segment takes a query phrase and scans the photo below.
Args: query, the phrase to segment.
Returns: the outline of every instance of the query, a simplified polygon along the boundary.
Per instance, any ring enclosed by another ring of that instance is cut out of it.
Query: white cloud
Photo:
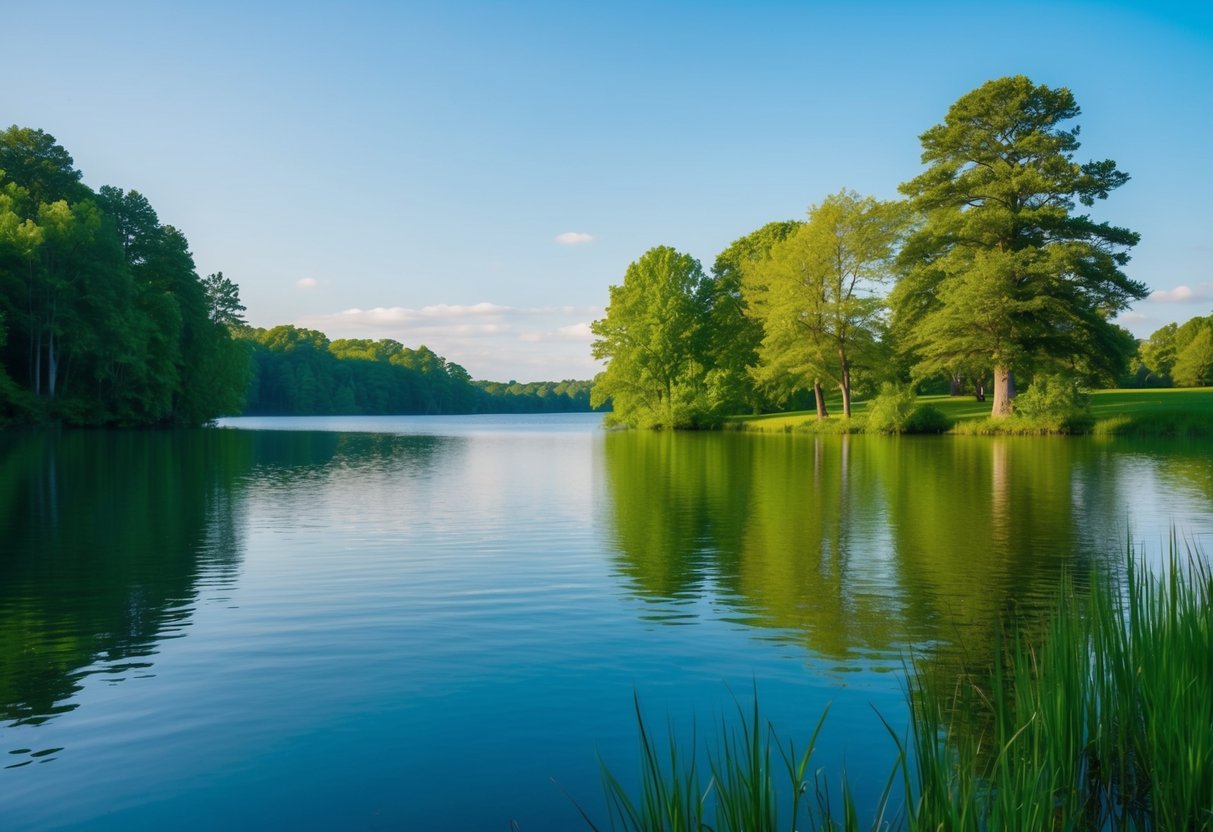
[[[1146,299],[1151,302],[1172,303],[1198,303],[1206,300],[1213,296],[1213,283],[1204,283],[1194,289],[1185,285],[1181,285],[1169,290],[1158,290],[1151,293]]]
[[[309,277],[300,278],[296,283],[296,287],[303,289],[311,289],[319,286],[319,282],[317,279]]]
[[[580,322],[573,324],[559,327],[556,334],[562,339],[588,342],[594,338],[589,322]]]
[[[562,245],[581,245],[591,243],[594,239],[593,235],[587,233],[568,231],[557,235],[554,239],[558,243]]]
[[[466,368],[476,378],[500,380],[514,378],[527,381],[590,378],[602,368],[591,356],[588,344],[593,337],[587,320],[602,317],[604,309],[594,306],[513,307],[483,302],[469,305],[439,304],[416,308],[398,306],[348,309],[332,314],[310,316],[297,321],[297,325],[325,332],[331,338],[392,338],[412,348],[422,344]]]

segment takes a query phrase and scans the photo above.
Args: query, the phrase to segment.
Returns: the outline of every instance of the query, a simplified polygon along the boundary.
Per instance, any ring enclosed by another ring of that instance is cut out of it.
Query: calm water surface
[[[390,828],[539,830],[581,827],[568,793],[597,811],[599,757],[628,775],[636,766],[633,690],[655,722],[686,731],[748,702],[756,685],[767,713],[784,734],[804,737],[831,703],[818,765],[846,764],[854,782],[881,785],[892,754],[873,707],[896,724],[904,723],[902,659],[914,650],[937,674],[989,654],[992,633],[1011,617],[1030,624],[1045,617],[1061,574],[1121,569],[1127,534],[1156,558],[1172,528],[1213,553],[1213,458],[1207,445],[1062,439],[904,438],[606,433],[597,416],[238,419],[215,431],[0,433],[0,827],[18,829]]]

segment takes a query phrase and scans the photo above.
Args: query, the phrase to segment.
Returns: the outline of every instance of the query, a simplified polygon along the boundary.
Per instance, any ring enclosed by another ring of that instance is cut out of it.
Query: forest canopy
[[[289,326],[253,330],[246,324],[238,286],[220,272],[200,278],[183,232],[161,221],[145,195],[109,185],[94,191],[85,185],[69,153],[46,131],[13,126],[0,133],[0,423],[57,423],[86,426],[166,426],[203,424],[221,415],[404,414],[590,411],[590,382],[571,380],[527,383],[473,381],[465,369],[422,346],[412,350],[393,340],[330,339],[321,332]]]
[[[0,133],[0,421],[49,421],[93,425],[193,425],[240,409],[249,376],[247,347],[233,337],[233,325],[197,273],[184,233],[160,220],[147,199],[136,191],[107,186],[95,192],[85,185],[69,153],[44,131],[14,126]],[[217,291],[239,301],[235,290],[217,276]]]

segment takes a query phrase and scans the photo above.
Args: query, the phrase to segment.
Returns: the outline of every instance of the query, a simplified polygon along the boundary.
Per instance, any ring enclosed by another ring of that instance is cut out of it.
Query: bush
[[[920,434],[935,433],[943,433],[951,429],[954,422],[940,410],[932,405],[918,405],[912,412],[903,432]]]
[[[868,403],[866,431],[872,433],[902,433],[908,424],[915,407],[915,396],[910,389],[886,382],[881,385],[880,393]]]
[[[1018,419],[1040,432],[1081,433],[1089,431],[1093,423],[1089,405],[1089,396],[1081,391],[1074,379],[1060,374],[1039,375],[1028,388],[1014,400],[1015,415]]]
[[[882,385],[880,394],[869,402],[867,412],[866,432],[891,434],[914,433],[941,433],[951,428],[953,422],[942,412],[932,405],[917,405],[915,396],[910,389],[886,383]]]

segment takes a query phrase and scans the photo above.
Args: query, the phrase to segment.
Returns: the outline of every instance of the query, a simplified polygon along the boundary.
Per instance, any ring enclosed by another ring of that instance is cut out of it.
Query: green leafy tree
[[[702,349],[709,366],[708,393],[713,408],[722,412],[760,412],[772,403],[750,371],[758,362],[758,354],[763,338],[762,321],[749,313],[742,287],[744,270],[768,256],[772,247],[784,240],[804,223],[795,220],[769,223],[734,242],[717,257],[710,275],[700,285],[700,300],[705,310],[704,343]]]
[[[1173,381],[1180,386],[1207,386],[1213,383],[1213,321],[1208,321],[1177,354],[1172,372]]]
[[[1167,385],[1171,384],[1171,372],[1177,356],[1177,333],[1179,328],[1176,323],[1170,323],[1155,331],[1149,338],[1140,345],[1140,358],[1150,377],[1157,379]]]
[[[789,383],[800,388],[812,383],[820,417],[826,415],[821,380],[830,379],[841,390],[844,416],[851,416],[852,374],[855,364],[871,357],[879,339],[883,304],[876,291],[889,278],[892,257],[904,226],[904,212],[897,204],[882,202],[843,190],[810,209],[808,221],[770,249],[769,257],[750,265],[743,286],[751,315],[763,324],[764,337],[759,350],[758,377],[770,384]]]
[[[705,315],[701,287],[705,279],[700,263],[690,256],[664,246],[651,249],[628,267],[622,285],[610,286],[610,301],[605,318],[592,322],[591,329],[597,337],[593,344],[593,357],[608,360],[607,368],[596,376],[591,398],[595,407],[612,400],[614,409],[607,418],[610,423],[642,428],[695,427],[708,415],[704,399],[706,368],[697,348]]]
[[[83,184],[70,155],[43,131],[14,127],[0,133],[0,307],[9,322],[8,344],[0,350],[7,376],[37,400],[45,417],[74,424],[196,424],[237,408],[247,383],[247,348],[231,340],[226,326],[211,318],[207,296],[182,232],[160,223],[155,211],[140,193],[107,186],[95,194]],[[227,300],[239,304],[234,284],[221,286]]]
[[[943,122],[921,135],[926,171],[900,188],[926,220],[901,251],[904,274],[891,297],[903,343],[916,354],[915,373],[922,378],[968,360],[988,362],[994,373],[992,417],[1004,417],[1011,412],[1015,370],[1043,364],[1086,362],[1092,371],[1115,375],[1124,369],[1128,346],[1109,320],[1147,289],[1121,272],[1138,234],[1074,212],[1076,202],[1089,207],[1129,179],[1109,160],[1077,164],[1072,157],[1079,146],[1077,126],[1067,130],[1063,125],[1081,113],[1069,89],[1034,85],[1027,77],[1015,76],[988,82],[953,104]]]

